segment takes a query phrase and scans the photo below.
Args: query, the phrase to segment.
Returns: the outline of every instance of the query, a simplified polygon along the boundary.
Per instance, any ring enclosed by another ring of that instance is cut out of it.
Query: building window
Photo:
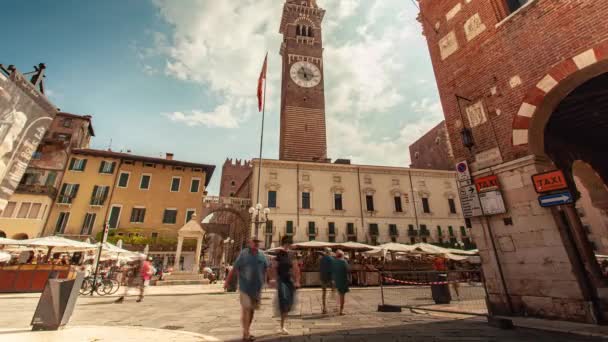
[[[158,239],[158,234],[157,232],[153,232],[152,234],[151,232],[151,238],[154,242],[155,241]]]
[[[310,200],[310,193],[308,192],[302,192],[302,209],[310,209],[311,205]]]
[[[32,155],[32,159],[35,160],[40,160],[42,157],[42,152],[39,147]]]
[[[122,188],[126,188],[128,186],[128,182],[130,177],[130,174],[127,172],[121,172],[119,177],[118,186],[118,187]]]
[[[112,206],[110,211],[110,215],[108,220],[108,224],[110,229],[114,229],[118,228],[120,215],[122,207],[118,206]]]
[[[373,195],[366,195],[366,205],[367,211],[373,212],[374,210],[374,204]]]
[[[268,191],[268,208],[276,208],[277,206],[277,192],[275,191]]]
[[[132,211],[130,221],[132,223],[144,223],[145,216],[146,210],[145,208],[133,208]]]
[[[114,162],[102,161],[100,165],[99,172],[99,173],[104,174],[113,174],[116,164],[116,162]]]
[[[76,171],[84,171],[86,167],[87,161],[86,159],[81,159],[73,158],[70,160],[69,169],[69,170]]]
[[[73,200],[76,196],[79,188],[79,184],[70,184],[64,183],[60,192],[58,199],[58,203],[65,204],[71,204]]]
[[[94,186],[90,203],[92,205],[100,206],[104,204],[109,194],[109,191],[110,187],[108,186]]]
[[[416,244],[416,238],[414,237],[410,237],[410,244]]]
[[[507,6],[511,13],[516,11],[527,3],[530,0],[506,0]]]
[[[193,178],[191,181],[191,185],[190,192],[193,193],[197,193],[199,192],[200,184],[201,180],[198,178]]]
[[[177,221],[177,210],[175,209],[165,209],[163,216],[163,224],[175,224]]]
[[[21,205],[19,210],[17,214],[17,218],[26,218],[31,206],[31,203],[29,202],[23,202]]]
[[[55,229],[55,233],[62,234],[64,233],[69,219],[70,213],[68,212],[60,212],[57,220]]]
[[[465,226],[468,228],[472,228],[472,223],[470,218],[465,218]]]
[[[309,222],[308,223],[308,235],[311,236],[316,236],[316,229],[315,222],[313,221]]]
[[[426,224],[421,224],[420,227],[420,236],[423,237],[427,237],[431,234],[430,233],[428,229]]]
[[[65,118],[63,121],[62,126],[65,128],[71,128],[72,126],[72,119],[68,118]]]
[[[350,236],[355,236],[356,234],[355,230],[354,223],[347,223],[347,235]]]
[[[190,221],[195,213],[196,213],[196,210],[194,209],[188,209],[186,212],[186,223]]]
[[[453,228],[452,226],[448,226],[449,235],[450,237],[454,237],[455,236],[454,233]]]
[[[285,234],[289,236],[293,235],[294,233],[293,225],[293,221],[286,221],[286,229]]]
[[[230,183],[231,186],[234,187],[235,187],[236,183],[233,179]]]
[[[466,237],[467,235],[467,234],[466,230],[464,226],[462,226],[460,227],[461,235],[462,237]]]
[[[389,234],[391,237],[395,237],[399,235],[398,232],[397,225],[395,224],[389,224]]]
[[[8,202],[3,212],[2,213],[2,217],[8,218],[12,217],[17,204],[18,203],[10,201],[12,202]]]
[[[396,196],[394,197],[395,211],[398,212],[403,212],[403,210],[401,196]]]
[[[29,213],[28,216],[29,219],[37,219],[42,205],[41,203],[33,203],[32,205]]]
[[[442,239],[443,234],[441,226],[437,226],[437,234],[440,240]]]
[[[449,209],[451,214],[455,214],[457,213],[456,209],[455,200],[450,198],[449,200],[448,198]]]
[[[179,192],[180,188],[181,181],[181,177],[173,177],[171,182],[171,186],[170,191],[173,192]]]
[[[150,188],[151,176],[152,175],[142,175],[140,183],[140,189],[143,190],[147,190]]]
[[[335,195],[334,193],[334,209],[337,210],[343,210],[342,194],[340,194],[336,193]]]
[[[335,223],[333,222],[329,222],[328,225],[328,232],[329,242],[335,242],[336,231],[335,230]]]
[[[428,198],[423,197],[422,200],[423,208],[423,212],[426,213],[430,213],[430,207]]]
[[[369,226],[369,232],[370,236],[378,236],[379,234],[378,224],[374,223],[370,223]]]
[[[48,171],[47,177],[45,182],[45,186],[49,186],[54,187],[55,185],[55,181],[57,177],[57,172],[55,171],[50,171],[49,173]]]
[[[85,216],[81,230],[80,235],[91,235],[94,223],[96,218],[96,214],[94,213],[87,213]]]

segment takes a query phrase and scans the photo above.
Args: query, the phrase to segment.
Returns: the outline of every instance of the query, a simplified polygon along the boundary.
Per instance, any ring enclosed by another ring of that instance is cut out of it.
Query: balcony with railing
[[[54,199],[57,195],[57,189],[54,187],[49,185],[35,184],[19,184],[16,190],[17,193],[30,194],[35,194],[46,195]]]
[[[430,235],[430,231],[427,229],[421,229],[420,232],[420,237],[429,237]]]
[[[93,206],[103,206],[106,200],[106,196],[95,196],[91,198],[90,205]]]
[[[392,237],[398,237],[399,235],[399,233],[397,227],[391,227],[393,226],[389,227],[389,235]]]
[[[62,194],[57,197],[57,204],[61,204],[68,205],[72,204],[74,197],[75,196],[70,195]]]
[[[417,230],[413,229],[408,229],[408,236],[411,237],[417,237],[419,234]]]

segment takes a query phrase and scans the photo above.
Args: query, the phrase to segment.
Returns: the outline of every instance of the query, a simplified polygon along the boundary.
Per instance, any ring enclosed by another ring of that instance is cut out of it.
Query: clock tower
[[[280,52],[282,60],[281,114],[280,123],[280,160],[319,162],[325,162],[327,157],[324,86],[322,31],[321,25],[326,11],[318,7],[315,0],[286,0],[281,21],[280,32],[283,36],[283,41]]]

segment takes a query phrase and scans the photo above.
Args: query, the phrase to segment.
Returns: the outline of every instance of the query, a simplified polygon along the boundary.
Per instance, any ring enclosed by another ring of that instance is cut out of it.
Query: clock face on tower
[[[309,62],[304,61],[300,61],[295,63],[291,66],[290,73],[291,78],[295,83],[301,87],[307,88],[311,88],[316,86],[320,83],[321,79],[321,72],[318,67],[314,64]]]

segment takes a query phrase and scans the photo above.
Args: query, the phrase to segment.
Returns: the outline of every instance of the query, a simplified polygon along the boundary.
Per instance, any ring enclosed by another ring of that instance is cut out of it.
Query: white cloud
[[[401,0],[318,0],[318,4],[327,10],[324,23],[326,108],[330,157],[350,157],[362,163],[405,165],[409,162],[408,145],[439,122],[443,116],[435,92],[431,89],[432,69],[420,71],[416,51],[427,48],[418,23],[415,19],[417,10]],[[282,37],[278,32],[283,0],[204,1],[200,0],[154,0],[162,19],[173,28],[169,34],[153,33],[154,49],[142,49],[141,56],[144,61],[151,56],[163,57],[162,71],[170,77],[204,86],[218,104],[211,107],[164,114],[172,121],[192,126],[203,126],[215,128],[247,129],[242,125],[256,110],[256,84],[265,52],[269,51],[269,82],[268,105],[275,117],[279,102],[281,61],[278,53]],[[149,68],[143,63],[145,71],[154,72]],[[378,134],[372,133],[374,129],[382,131]],[[368,126],[371,121],[375,127]]]

